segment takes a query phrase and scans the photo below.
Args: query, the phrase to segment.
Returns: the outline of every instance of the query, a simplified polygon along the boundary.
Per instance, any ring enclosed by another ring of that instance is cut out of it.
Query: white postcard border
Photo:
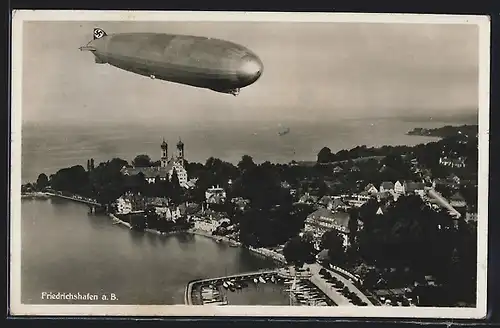
[[[11,145],[10,208],[10,311],[12,315],[33,315],[38,316],[55,315],[78,316],[212,316],[302,317],[365,317],[420,318],[484,318],[487,313],[487,256],[488,204],[489,136],[490,41],[490,19],[486,16],[460,15],[382,14],[343,13],[283,13],[261,12],[188,12],[100,11],[40,10],[17,10],[12,13],[12,36]],[[420,307],[414,308],[377,306],[373,307],[338,306],[334,307],[246,306],[202,306],[168,305],[143,306],[135,305],[29,305],[21,303],[21,222],[20,218],[21,198],[21,169],[22,91],[23,21],[164,21],[210,21],[323,22],[390,23],[437,24],[470,24],[477,25],[479,30],[479,130],[478,218],[478,247],[477,280],[477,301],[476,308],[448,308]]]

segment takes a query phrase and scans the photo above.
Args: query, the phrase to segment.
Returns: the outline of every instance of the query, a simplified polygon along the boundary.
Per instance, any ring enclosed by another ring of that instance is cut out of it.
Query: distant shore
[[[406,135],[413,136],[420,136],[437,138],[441,139],[449,137],[462,136],[472,136],[477,135],[478,131],[478,125],[468,125],[454,126],[448,125],[438,128],[425,128],[417,127],[407,132]]]

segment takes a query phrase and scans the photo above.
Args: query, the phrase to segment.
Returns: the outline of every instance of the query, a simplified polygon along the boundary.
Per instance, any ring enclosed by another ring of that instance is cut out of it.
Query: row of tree
[[[472,178],[477,175],[478,153],[478,140],[475,134],[467,137],[461,135],[449,136],[435,142],[431,142],[414,146],[391,146],[373,147],[361,146],[355,147],[349,150],[344,150],[334,153],[327,147],[322,148],[317,155],[317,163],[322,164],[334,163],[339,164],[347,162],[350,166],[354,165],[352,161],[357,159],[364,158],[391,157],[392,158],[411,157],[417,159],[420,164],[425,167],[430,169],[435,177],[444,177],[450,173],[450,169],[439,164],[440,157],[446,157],[455,158],[462,157],[466,158],[466,168],[458,169],[453,170]],[[397,167],[393,167],[395,171],[399,171]]]

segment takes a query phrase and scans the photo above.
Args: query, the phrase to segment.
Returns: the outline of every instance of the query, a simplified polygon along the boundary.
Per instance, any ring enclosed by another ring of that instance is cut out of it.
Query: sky
[[[355,23],[159,22],[46,22],[25,22],[23,28],[23,85],[22,110],[23,122],[45,122],[49,121],[70,122],[98,121],[131,122],[171,122],[176,124],[213,121],[230,122],[289,120],[327,121],[349,118],[405,116],[414,113],[460,113],[478,111],[478,27],[474,25],[455,25]],[[195,35],[225,39],[246,46],[260,57],[264,65],[264,72],[258,81],[242,90],[238,97],[208,90],[147,78],[107,65],[95,64],[91,53],[78,51],[79,47],[92,39],[92,29],[97,26],[105,30],[108,34],[124,32],[152,32]]]

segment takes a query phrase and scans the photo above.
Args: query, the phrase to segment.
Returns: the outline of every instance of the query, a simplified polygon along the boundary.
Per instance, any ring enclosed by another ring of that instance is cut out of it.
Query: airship
[[[108,64],[121,69],[147,77],[190,86],[207,89],[226,94],[238,95],[241,89],[250,85],[257,81],[263,73],[263,63],[256,54],[244,46],[231,42],[219,39],[206,37],[157,33],[124,33],[108,34],[102,29],[94,27],[93,38],[87,45],[80,47],[80,51],[89,51],[94,55],[96,64]]]

